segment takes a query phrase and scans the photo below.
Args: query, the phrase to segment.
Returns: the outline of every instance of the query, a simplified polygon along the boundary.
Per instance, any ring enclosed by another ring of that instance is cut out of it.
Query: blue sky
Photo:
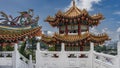
[[[43,30],[57,31],[56,28],[52,28],[48,23],[44,22],[45,18],[49,15],[54,16],[57,11],[60,10],[64,11],[72,4],[70,4],[72,0],[0,0],[0,11],[3,11],[10,15],[13,15],[14,17],[18,15],[18,13],[17,12],[26,10],[30,9],[34,9],[35,13],[35,15],[39,15],[40,16],[39,25],[43,26],[42,27],[42,31]],[[114,40],[119,37],[118,36],[118,35],[120,32],[120,7],[119,9],[120,5],[120,0],[79,0],[81,1],[76,0],[77,4],[77,6],[81,9],[83,7],[87,8],[89,12],[90,15],[92,15],[96,13],[102,13],[104,15],[105,19],[106,20],[101,21],[101,23],[98,27],[92,28],[93,31],[98,32],[107,32],[112,39]],[[83,4],[85,5],[82,5]]]

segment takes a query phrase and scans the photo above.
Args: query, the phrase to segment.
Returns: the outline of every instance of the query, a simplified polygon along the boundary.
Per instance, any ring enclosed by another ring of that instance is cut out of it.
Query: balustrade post
[[[117,46],[117,54],[120,58],[120,41],[118,41]]]
[[[41,45],[41,43],[39,42],[37,42],[37,46],[36,55],[36,68],[41,68],[41,65],[43,65],[38,63],[41,62],[41,64],[43,59],[42,58],[42,53],[40,52],[42,52],[40,47]]]
[[[93,53],[94,49],[94,43],[90,43],[90,49]]]
[[[40,42],[37,42],[37,50],[40,51]]]
[[[14,54],[12,58],[13,58],[13,68],[18,68],[19,66],[19,59],[20,59],[18,51],[18,45],[19,44],[15,43],[14,48]]]
[[[120,64],[119,66],[120,62],[120,39],[117,44],[117,53],[116,64],[116,68],[120,68]]]
[[[65,68],[65,67],[66,63],[65,65],[66,61],[65,59],[67,59],[67,56],[65,52],[65,44],[63,43],[61,43],[61,50],[60,59],[61,63],[60,64],[62,65],[61,68]]]
[[[65,44],[63,43],[61,43],[61,51],[65,51]]]
[[[32,55],[29,55],[29,68],[33,68],[32,57]]]
[[[90,68],[94,68],[93,67],[94,63],[93,65],[94,61],[93,59],[94,55],[93,53],[94,51],[94,43],[91,42],[90,45],[90,52],[89,56],[90,62],[89,61],[90,67]]]
[[[14,46],[14,51],[17,51],[18,50],[18,46],[16,42]]]

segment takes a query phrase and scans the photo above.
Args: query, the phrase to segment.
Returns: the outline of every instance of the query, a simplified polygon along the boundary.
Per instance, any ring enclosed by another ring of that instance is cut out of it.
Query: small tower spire
[[[73,6],[75,6],[75,0],[73,0]]]

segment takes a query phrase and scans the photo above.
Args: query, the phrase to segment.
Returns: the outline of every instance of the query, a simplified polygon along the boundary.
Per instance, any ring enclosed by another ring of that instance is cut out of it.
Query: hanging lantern
[[[25,37],[23,40],[24,41],[26,41]]]
[[[64,18],[62,20],[64,23]]]
[[[72,43],[72,47],[74,47],[74,43]]]
[[[76,19],[74,19],[74,22],[76,22]]]
[[[72,20],[70,20],[70,23],[72,23]]]
[[[59,44],[59,41],[57,41],[57,44]]]
[[[83,20],[86,18],[83,16],[80,18]]]
[[[90,41],[90,38],[87,38],[88,41]]]
[[[87,21],[90,19],[86,18]]]
[[[80,42],[80,45],[82,45],[82,42]]]
[[[68,22],[68,19],[66,19],[66,22]]]
[[[80,18],[78,18],[78,21],[80,21]]]
[[[76,43],[76,46],[78,46],[78,43]]]
[[[69,48],[71,46],[69,42],[68,44]]]
[[[85,39],[84,43],[88,42],[86,41]]]
[[[92,23],[92,20],[89,20],[90,23]]]

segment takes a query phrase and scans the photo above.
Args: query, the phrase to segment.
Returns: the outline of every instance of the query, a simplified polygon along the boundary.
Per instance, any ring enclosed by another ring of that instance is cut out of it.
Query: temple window
[[[60,34],[64,34],[65,30],[65,26],[61,26],[60,29]]]
[[[81,25],[81,31],[84,32],[88,30],[88,27],[85,25]]]
[[[71,33],[78,33],[78,25],[68,25],[68,32]]]

